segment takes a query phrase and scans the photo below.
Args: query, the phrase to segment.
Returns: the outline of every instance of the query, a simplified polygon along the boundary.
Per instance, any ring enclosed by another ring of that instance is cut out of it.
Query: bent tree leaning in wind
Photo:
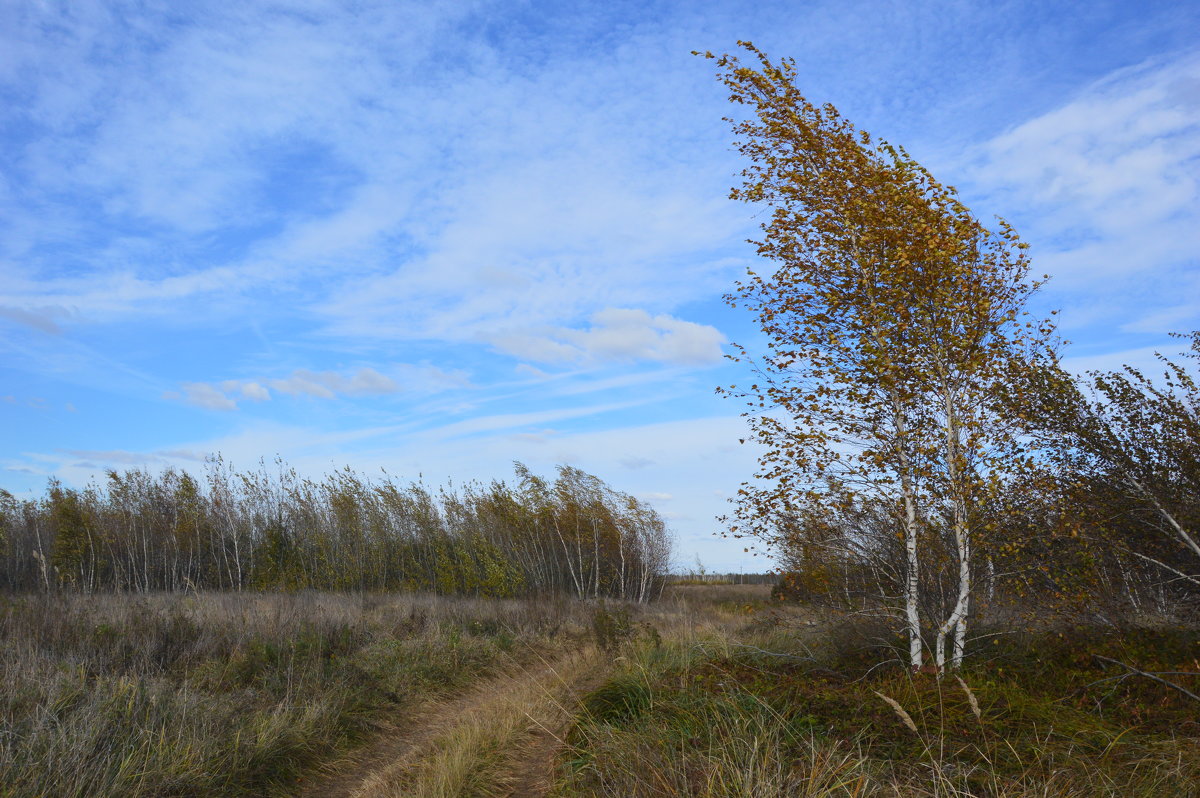
[[[1002,399],[1038,359],[1053,361],[1051,323],[1030,319],[1024,306],[1041,283],[1030,279],[1026,247],[1004,221],[986,229],[956,197],[904,151],[857,129],[831,105],[816,106],[798,91],[793,61],[774,62],[750,43],[739,43],[758,63],[747,67],[734,55],[715,56],[720,78],[743,117],[730,120],[748,165],[731,196],[769,209],[756,250],[770,265],[762,273],[752,270],[725,299],[754,313],[766,340],[767,352],[754,354],[739,346],[733,359],[751,365],[755,381],[747,388],[730,387],[720,392],[747,400],[752,437],[764,447],[758,474],[741,488],[732,533],[755,536],[789,553],[811,551],[828,558],[830,545],[846,545],[847,537],[831,538],[823,518],[849,515],[868,505],[888,507],[903,550],[897,609],[908,637],[910,665],[921,668],[929,643],[938,668],[960,665],[964,655],[977,551],[988,544],[984,530],[1006,482],[1031,463],[1020,447],[1018,422]],[[954,584],[940,604],[926,587],[924,570],[950,564]]]
[[[1149,536],[1124,542],[1134,556],[1160,570],[1169,581],[1182,581],[1200,587],[1200,442],[1200,384],[1196,373],[1200,362],[1200,331],[1173,336],[1188,342],[1188,349],[1175,359],[1155,353],[1163,372],[1156,377],[1127,364],[1117,371],[1091,371],[1080,381],[1058,368],[1042,372],[1038,393],[1043,406],[1041,432],[1052,436],[1046,447],[1056,455],[1061,472],[1073,475],[1096,496],[1120,497],[1119,506],[1105,507],[1106,514],[1132,521]]]

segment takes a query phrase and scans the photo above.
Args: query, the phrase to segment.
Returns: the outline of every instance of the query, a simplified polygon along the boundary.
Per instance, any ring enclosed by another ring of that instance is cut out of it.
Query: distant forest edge
[[[155,591],[276,589],[405,590],[508,598],[552,593],[649,601],[663,589],[671,558],[671,540],[663,520],[653,508],[576,468],[561,465],[553,481],[537,476],[517,462],[515,483],[470,484],[459,489],[399,483],[386,473],[374,480],[347,468],[316,480],[303,478],[281,461],[250,471],[237,471],[219,457],[212,457],[199,478],[178,470],[108,472],[106,481],[77,491],[52,480],[44,497],[22,501],[0,488],[0,587],[15,592],[63,590],[148,592]]]
[[[667,584],[680,586],[697,585],[768,585],[775,586],[781,581],[779,573],[773,572],[765,572],[749,573],[741,572],[713,573],[705,571],[691,571],[683,573],[671,573],[666,576]]]

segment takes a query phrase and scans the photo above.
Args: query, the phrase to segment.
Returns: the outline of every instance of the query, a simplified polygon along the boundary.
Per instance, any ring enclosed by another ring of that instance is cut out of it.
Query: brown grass
[[[762,796],[917,796],[973,798],[1200,795],[1200,727],[1184,696],[1100,664],[1091,654],[1141,663],[1149,670],[1193,671],[1200,632],[1181,628],[1128,629],[1119,635],[1062,626],[987,641],[964,673],[940,680],[908,673],[899,663],[878,665],[890,649],[886,628],[771,600],[765,586],[684,586],[669,587],[662,601],[648,607],[566,601],[534,602],[332,594],[21,598],[0,602],[0,796],[335,796],[588,796]]]
[[[717,588],[687,588],[672,593],[689,623],[672,626],[659,647],[637,646],[608,682],[585,699],[556,797],[697,795],[706,798],[810,796],[904,796],[950,798],[1200,796],[1200,727],[1185,697],[1146,680],[1117,680],[1091,657],[1095,653],[1149,663],[1159,670],[1194,671],[1200,632],[1187,627],[1131,629],[1120,635],[1096,629],[1050,630],[983,642],[963,674],[940,679],[910,674],[899,660],[886,664],[892,644],[884,628],[847,617],[828,617],[800,608],[760,604],[737,611],[738,601],[722,601]],[[690,608],[683,590],[702,590]]]
[[[312,766],[373,735],[381,719],[398,717],[424,701],[456,692],[517,662],[534,660],[541,652],[583,645],[589,608],[567,601],[528,602],[451,599],[423,595],[359,596],[307,593],[120,596],[66,596],[6,599],[0,611],[0,795],[95,798],[117,796],[288,794]]]

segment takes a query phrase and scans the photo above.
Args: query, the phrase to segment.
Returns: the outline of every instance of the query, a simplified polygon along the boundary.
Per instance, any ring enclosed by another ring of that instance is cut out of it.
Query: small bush
[[[622,607],[610,610],[602,605],[594,611],[592,618],[592,628],[594,640],[598,648],[606,652],[614,652],[633,635],[635,628],[628,608]]]

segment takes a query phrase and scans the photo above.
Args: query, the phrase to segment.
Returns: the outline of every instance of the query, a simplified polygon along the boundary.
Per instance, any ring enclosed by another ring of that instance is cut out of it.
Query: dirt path
[[[602,683],[606,669],[594,652],[586,651],[546,660],[484,681],[460,695],[443,701],[431,701],[407,711],[405,719],[382,730],[377,740],[302,788],[298,798],[390,798],[426,796],[449,798],[466,791],[518,798],[541,798],[553,783],[553,767],[580,696]]]
[[[542,798],[553,784],[557,758],[564,745],[564,739],[575,716],[580,698],[603,684],[608,671],[597,667],[584,674],[576,681],[566,686],[557,700],[545,702],[539,713],[529,712],[530,722],[522,739],[510,749],[506,762],[508,798]]]

